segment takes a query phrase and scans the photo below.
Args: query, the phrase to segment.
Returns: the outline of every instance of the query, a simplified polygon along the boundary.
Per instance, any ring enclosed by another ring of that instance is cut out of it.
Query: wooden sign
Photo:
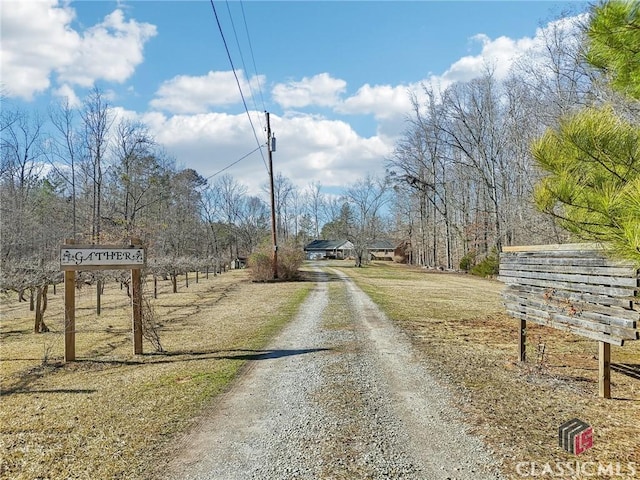
[[[500,257],[500,279],[507,285],[502,294],[508,314],[519,321],[519,361],[526,361],[526,333],[527,321],[570,332],[599,341],[599,388],[601,397],[610,399],[610,345],[622,346],[625,342],[640,339],[640,270],[633,264],[611,260],[602,248],[593,244],[567,244],[559,245],[504,247]]]
[[[134,247],[106,246],[102,245],[98,246],[70,246],[64,245],[60,251],[60,260],[61,270],[86,270],[142,268],[145,263],[145,252],[144,248]]]
[[[61,270],[64,270],[65,300],[65,362],[75,361],[75,278],[77,270],[124,269],[131,269],[132,289],[131,299],[132,313],[133,346],[134,354],[143,354],[142,293],[142,277],[141,270],[145,264],[145,250],[140,246],[140,239],[130,239],[131,247],[96,245],[83,246],[75,245],[73,239],[68,239],[60,250],[60,260]]]

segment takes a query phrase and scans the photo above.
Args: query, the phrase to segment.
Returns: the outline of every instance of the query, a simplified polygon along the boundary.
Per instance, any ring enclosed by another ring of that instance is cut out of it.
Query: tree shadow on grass
[[[235,349],[195,351],[191,350],[182,350],[158,352],[154,352],[143,354],[143,359],[138,360],[134,359],[121,360],[115,359],[76,359],[75,363],[118,365],[145,365],[208,360],[265,360],[331,350],[330,348],[319,348],[293,349]]]
[[[98,391],[95,389],[49,389],[27,390],[19,390],[11,389],[11,390],[0,392],[0,396],[12,394],[45,394],[49,393],[58,394],[62,393],[67,394],[92,394]]]
[[[640,380],[640,364],[631,364],[615,363],[611,363],[611,370],[617,372],[634,379]]]
[[[249,360],[247,361],[276,359],[291,356],[332,350],[328,348],[311,348],[309,349],[291,349],[261,350],[247,351],[253,353],[241,353],[230,355],[225,355],[218,357],[222,359],[241,360]]]
[[[28,387],[47,374],[60,371],[101,370],[125,366],[134,366],[177,363],[182,362],[194,362],[206,360],[229,360],[252,361],[276,359],[290,356],[307,354],[333,350],[329,348],[305,348],[303,349],[240,349],[189,351],[156,352],[144,354],[140,360],[134,359],[115,359],[77,358],[74,362],[50,364],[46,366],[39,366],[21,374],[19,382],[14,386],[0,390],[0,396],[17,394],[58,393],[93,393],[95,390],[81,389],[52,389],[34,390]]]

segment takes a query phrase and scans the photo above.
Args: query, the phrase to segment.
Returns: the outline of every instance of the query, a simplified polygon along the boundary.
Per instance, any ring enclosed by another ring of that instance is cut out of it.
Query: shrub
[[[286,245],[283,249],[278,251],[278,272],[279,278],[286,280],[293,280],[299,278],[299,270],[305,259],[305,255],[303,251],[291,245]]]
[[[473,275],[485,277],[491,277],[499,274],[499,257],[496,251],[493,251],[492,253],[476,265],[472,267],[470,271]]]
[[[279,247],[278,252],[278,278],[282,280],[293,280],[298,278],[299,274],[299,268],[303,263],[305,258],[304,253],[301,249],[292,244],[287,243]],[[254,281],[267,281],[273,279],[272,258],[271,253],[273,248],[270,244],[263,245],[249,257],[248,266],[251,270],[251,276]]]
[[[248,262],[248,266],[250,269],[250,275],[254,281],[264,281],[272,279],[273,275],[272,266],[272,260],[269,253],[265,253],[263,247],[262,249],[250,255]]]
[[[476,258],[476,253],[475,251],[471,251],[467,253],[460,259],[459,266],[460,269],[468,272],[475,264]]]

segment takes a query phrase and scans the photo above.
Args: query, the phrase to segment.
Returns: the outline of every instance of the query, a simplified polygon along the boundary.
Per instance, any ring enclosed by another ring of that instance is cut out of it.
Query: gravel
[[[181,442],[167,472],[166,479],[388,479],[467,480],[500,479],[495,462],[480,440],[467,432],[460,414],[449,402],[452,393],[429,373],[428,369],[415,354],[408,339],[398,331],[372,301],[341,272],[331,271],[346,291],[348,302],[340,308],[340,327],[331,326],[324,311],[329,305],[328,283],[320,280],[296,317],[270,347],[269,353],[254,361],[232,389],[216,401],[208,415]]]

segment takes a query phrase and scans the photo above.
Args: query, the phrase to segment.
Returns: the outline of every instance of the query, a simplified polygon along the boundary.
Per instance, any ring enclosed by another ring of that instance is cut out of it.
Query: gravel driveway
[[[495,473],[492,459],[478,439],[466,433],[459,413],[447,403],[450,392],[430,374],[415,356],[409,342],[361,290],[339,271],[332,271],[330,276],[320,271],[317,286],[303,305],[299,314],[266,351],[256,352],[249,368],[230,391],[217,401],[209,415],[183,439],[167,473],[167,478],[180,479],[421,479],[463,479],[476,480],[501,478]],[[329,279],[333,294],[329,299]],[[335,295],[337,283],[341,295]]]

